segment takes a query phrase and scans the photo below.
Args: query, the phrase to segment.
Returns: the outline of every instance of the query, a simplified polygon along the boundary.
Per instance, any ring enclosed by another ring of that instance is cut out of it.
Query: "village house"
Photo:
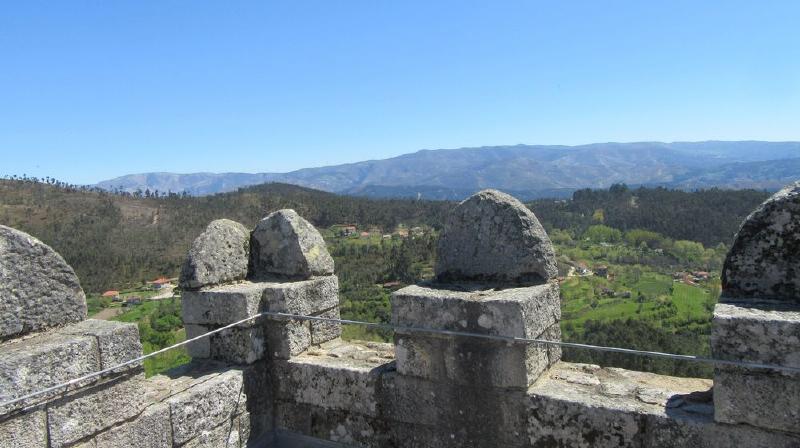
[[[128,297],[124,300],[123,305],[124,306],[140,305],[143,301],[141,297],[135,296],[131,296],[129,297]]]
[[[170,279],[169,279],[165,277],[161,277],[148,283],[152,289],[157,290],[164,289],[172,286],[171,283]]]
[[[357,226],[354,224],[338,224],[331,227],[335,230],[334,231],[338,233],[338,235],[346,237],[357,234]]]
[[[121,301],[120,292],[115,290],[109,290],[105,292],[102,295],[103,298],[111,298],[113,302],[117,302]]]
[[[591,271],[589,270],[587,265],[583,262],[579,262],[574,265],[575,270],[579,276],[584,276],[591,275]]]

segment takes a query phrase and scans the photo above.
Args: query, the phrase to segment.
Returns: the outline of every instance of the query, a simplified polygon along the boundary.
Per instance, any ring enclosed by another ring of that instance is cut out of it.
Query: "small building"
[[[365,232],[361,232],[360,235],[361,238],[369,238],[371,236],[370,232],[364,231]]]
[[[142,303],[142,298],[137,296],[131,296],[127,298],[126,298],[122,306],[126,306],[139,305]]]
[[[337,224],[331,227],[341,236],[345,236],[345,237],[357,234],[357,226],[354,224]]]
[[[402,238],[408,238],[409,236],[409,230],[406,228],[398,228],[395,232],[395,234]]]
[[[150,282],[148,282],[151,288],[155,290],[165,289],[163,288],[171,287],[171,281],[165,277],[161,277],[157,279]]]
[[[583,262],[579,262],[574,265],[575,270],[579,276],[584,276],[591,275],[591,271],[589,270],[587,265]]]
[[[693,280],[696,281],[706,281],[710,278],[710,274],[708,272],[704,271],[694,271],[696,272],[692,272]]]
[[[594,275],[605,278],[608,278],[609,273],[608,271],[608,267],[604,265],[599,265],[594,268]]]
[[[112,301],[116,302],[121,301],[120,292],[115,290],[109,290],[105,292],[102,295],[103,298],[108,298],[112,299]]]
[[[412,236],[420,236],[424,235],[425,231],[424,228],[417,226],[412,228],[411,228],[410,232]]]

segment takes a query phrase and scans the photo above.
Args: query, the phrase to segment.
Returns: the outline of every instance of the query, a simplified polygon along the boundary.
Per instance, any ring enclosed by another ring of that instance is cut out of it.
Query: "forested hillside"
[[[528,205],[548,229],[565,229],[581,235],[590,225],[603,224],[621,230],[642,229],[657,232],[670,238],[697,241],[707,246],[714,246],[720,243],[730,244],[743,219],[771,194],[754,190],[731,190],[713,189],[690,192],[660,188],[646,188],[630,189],[624,185],[615,185],[607,190],[578,190],[569,201],[538,200]]]
[[[352,223],[364,227],[375,226],[388,231],[399,225],[426,225],[435,229],[441,228],[445,214],[453,205],[452,201],[376,200],[343,196],[285,184],[267,184],[241,189],[236,192],[200,197],[191,197],[172,194],[167,196],[147,191],[140,194],[118,195],[100,191],[91,191],[27,180],[0,180],[0,223],[27,231],[57,249],[76,270],[86,290],[93,292],[135,284],[162,275],[175,276],[191,242],[211,220],[221,218],[235,219],[250,227],[269,212],[282,208],[293,208],[321,229],[339,223]],[[620,230],[641,229],[654,231],[670,238],[698,241],[707,246],[730,242],[741,220],[766,197],[768,193],[749,190],[731,191],[714,189],[690,193],[664,189],[629,189],[623,186],[615,186],[608,190],[582,190],[574,193],[574,199],[564,201],[542,200],[529,204],[548,230],[565,229],[576,235],[582,235],[590,225],[603,224]]]
[[[451,203],[407,200],[374,200],[342,196],[284,184],[266,184],[241,190],[237,192],[203,197],[191,197],[176,195],[156,197],[154,193],[146,192],[141,195],[116,195],[100,191],[90,191],[30,181],[0,180],[0,223],[26,231],[55,248],[76,269],[85,291],[95,292],[113,288],[118,289],[152,279],[160,275],[177,276],[184,256],[194,238],[214,219],[230,218],[253,228],[259,219],[271,212],[283,208],[292,208],[317,226],[322,228],[338,223],[355,223],[393,229],[398,223],[439,226]]]

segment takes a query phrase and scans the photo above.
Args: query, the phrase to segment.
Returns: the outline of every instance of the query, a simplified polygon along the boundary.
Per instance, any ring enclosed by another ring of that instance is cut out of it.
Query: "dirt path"
[[[173,296],[173,291],[175,287],[171,286],[172,287],[166,287],[163,292],[162,292],[157,295],[147,298],[147,300],[160,300],[169,298]]]
[[[122,307],[115,307],[113,308],[106,308],[102,310],[96,314],[90,317],[93,319],[108,320],[122,313]]]

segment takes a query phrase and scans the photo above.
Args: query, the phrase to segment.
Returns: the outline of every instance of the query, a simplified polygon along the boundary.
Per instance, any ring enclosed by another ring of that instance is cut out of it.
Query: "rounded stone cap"
[[[8,227],[0,225],[0,340],[21,336],[28,333],[84,320],[88,314],[84,292],[74,271],[58,253],[50,247],[27,233]]]
[[[781,190],[763,203],[744,220],[727,255],[722,272],[722,292],[723,300],[734,299],[755,299],[800,302],[800,181]]]
[[[552,245],[544,229],[534,214],[518,200],[509,195],[496,190],[483,190],[457,205],[449,216],[439,240],[435,271],[438,279],[445,282],[456,281],[522,282],[531,283],[548,281],[557,275],[556,259]]]
[[[180,287],[186,289],[192,289],[245,279],[248,271],[250,243],[250,231],[240,223],[226,219],[219,219],[211,222],[202,234],[195,239],[188,253],[182,268],[180,278]]]
[[[284,209],[275,212],[260,221],[252,232],[250,239],[250,253],[249,278],[258,280],[276,276],[305,279],[315,276],[332,275],[334,271],[334,262],[327,249],[325,242],[316,228],[291,209]]]

